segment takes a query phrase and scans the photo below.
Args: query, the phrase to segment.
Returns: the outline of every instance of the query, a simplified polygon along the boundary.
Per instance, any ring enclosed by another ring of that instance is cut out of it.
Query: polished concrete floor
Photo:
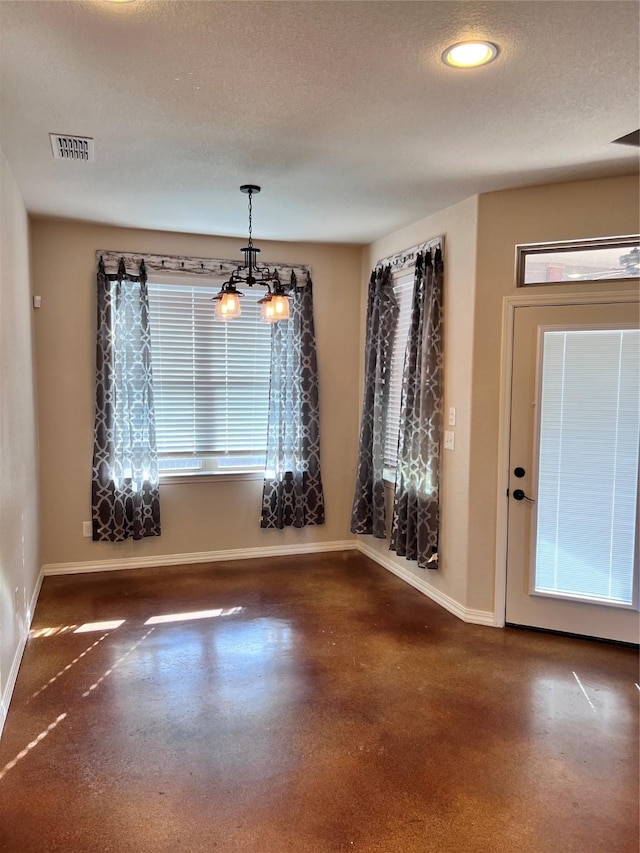
[[[638,660],[634,650],[534,633],[466,625],[380,567],[354,552],[52,578],[45,579],[0,747],[0,850],[18,853],[232,853],[333,853],[411,853],[481,851],[638,853]]]

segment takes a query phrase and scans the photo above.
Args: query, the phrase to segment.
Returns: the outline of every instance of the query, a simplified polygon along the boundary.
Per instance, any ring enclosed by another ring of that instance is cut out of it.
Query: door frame
[[[507,528],[509,504],[507,494],[509,479],[509,455],[511,424],[511,392],[513,372],[513,356],[515,309],[521,307],[544,307],[616,303],[637,303],[640,299],[638,290],[590,291],[555,293],[531,293],[503,297],[502,318],[498,450],[496,506],[496,536],[494,606],[494,626],[504,628],[506,620],[507,543]]]

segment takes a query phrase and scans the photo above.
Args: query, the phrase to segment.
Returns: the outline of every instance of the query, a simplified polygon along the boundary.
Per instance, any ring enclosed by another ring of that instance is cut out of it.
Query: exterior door
[[[640,624],[638,610],[638,452],[640,413],[640,340],[637,299],[631,294],[627,303],[515,307],[509,461],[506,624],[529,626],[594,637],[639,643]]]

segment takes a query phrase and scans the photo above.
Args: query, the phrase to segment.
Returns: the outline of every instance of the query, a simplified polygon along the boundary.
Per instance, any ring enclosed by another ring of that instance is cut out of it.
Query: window
[[[271,344],[271,326],[261,321],[258,301],[265,293],[260,289],[247,289],[243,298],[241,317],[227,323],[216,321],[212,298],[220,287],[213,282],[192,284],[154,282],[148,282],[157,442],[160,474],[173,476],[208,473],[232,473],[263,470],[266,446]]]
[[[516,283],[518,287],[543,284],[555,284],[565,282],[579,283],[586,282],[614,282],[623,279],[637,278],[640,274],[640,238],[636,235],[625,237],[605,238],[567,242],[530,244],[516,246]]]
[[[411,315],[414,279],[413,269],[410,273],[403,273],[394,278],[394,292],[400,308],[390,367],[390,382],[387,413],[384,453],[384,463],[385,471],[389,469],[388,479],[394,479],[392,472],[396,469],[401,405],[402,382],[406,345],[411,319]]]

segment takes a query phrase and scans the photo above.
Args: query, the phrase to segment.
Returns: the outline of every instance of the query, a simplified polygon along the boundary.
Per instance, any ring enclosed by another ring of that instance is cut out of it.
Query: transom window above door
[[[516,287],[545,284],[598,282],[605,283],[640,277],[640,238],[637,234],[620,237],[600,238],[587,240],[524,244],[516,246]]]

